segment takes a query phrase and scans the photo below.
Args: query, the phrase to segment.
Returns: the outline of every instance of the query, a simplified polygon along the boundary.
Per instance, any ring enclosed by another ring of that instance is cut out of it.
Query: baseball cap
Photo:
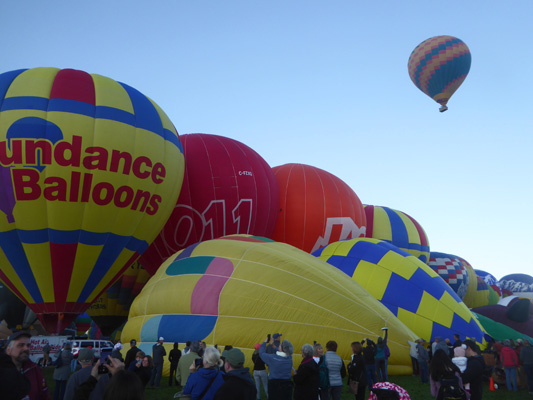
[[[232,367],[237,368],[242,368],[244,364],[245,360],[245,357],[243,353],[240,349],[236,348],[233,348],[229,350],[225,350],[222,355],[225,359]]]
[[[130,345],[136,345],[136,343],[137,343],[135,339],[133,339],[130,341]]]
[[[14,333],[8,338],[8,342],[10,342],[14,340],[18,340],[19,338],[24,337],[31,338],[32,336],[29,332],[23,331],[19,331]]]
[[[273,338],[274,340],[279,338],[283,335],[279,333],[275,333],[274,335],[273,333]]]
[[[159,337],[158,341],[164,341],[164,337]]]
[[[78,354],[78,360],[89,361],[91,361],[94,357],[94,352],[92,349],[84,348],[80,350]]]

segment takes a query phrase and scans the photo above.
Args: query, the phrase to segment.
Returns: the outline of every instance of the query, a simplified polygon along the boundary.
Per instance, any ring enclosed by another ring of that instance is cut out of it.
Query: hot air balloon
[[[516,273],[514,274],[507,275],[500,279],[499,283],[502,289],[507,290],[520,297],[530,298],[533,302],[533,278],[531,275]]]
[[[455,292],[427,265],[410,254],[386,242],[369,238],[359,238],[333,243],[313,253],[317,257],[331,264],[351,277],[383,304],[419,337],[429,340],[439,336],[451,338],[458,333],[462,337],[470,337],[481,343],[485,343],[484,332],[481,326]]]
[[[437,36],[426,40],[418,45],[410,55],[408,63],[408,69],[409,75],[414,84],[423,92],[441,105],[439,110],[442,112],[448,109],[446,105],[449,100],[454,93],[464,81],[470,69],[471,63],[471,56],[470,51],[466,44],[459,39],[452,36]]]
[[[101,296],[92,303],[87,313],[98,326],[104,336],[109,336],[126,321],[130,307],[134,299],[140,292],[151,275],[137,262],[131,265],[122,276]]]
[[[311,252],[339,240],[364,236],[366,231],[366,219],[363,206],[357,195],[344,181],[330,173],[312,166],[301,164],[286,164],[273,168],[280,190],[280,211],[272,238],[277,241],[290,244],[307,252]]]
[[[193,244],[169,258],[149,281],[132,305],[128,320],[122,332],[121,342],[126,343],[135,338],[141,350],[148,352],[161,335],[167,343],[200,340],[220,346],[230,344],[244,350],[249,365],[255,343],[268,333],[280,332],[298,349],[305,343],[337,341],[339,354],[346,360],[350,358],[350,345],[352,341],[382,336],[381,327],[389,327],[388,344],[390,348],[389,372],[399,374],[411,374],[411,364],[407,341],[417,337],[385,307],[373,298],[352,279],[320,260],[290,245],[274,242],[266,238],[236,235]]]
[[[86,313],[81,314],[74,319],[75,328],[76,334],[76,336],[82,336],[86,334],[89,329],[91,325],[92,320],[90,316],[85,312]]]
[[[436,252],[431,252],[428,264],[454,291],[462,300],[466,295],[469,287],[470,279],[467,269],[459,259],[453,255]]]
[[[378,239],[386,241],[418,258],[428,264],[430,248],[427,236],[421,225],[414,219],[405,213],[390,208],[370,205],[364,205],[367,225],[365,237]]]
[[[182,184],[184,165],[183,151],[175,128],[161,109],[147,97],[129,86],[102,76],[71,69],[35,68],[8,72],[0,75],[0,212],[0,279],[36,313],[49,332],[59,332],[88,307],[123,272],[143,253],[162,228],[175,204]]]
[[[231,234],[248,234],[271,237],[279,211],[279,192],[276,180],[271,168],[259,154],[241,142],[223,136],[204,134],[188,134],[180,136],[185,155],[185,175],[183,188],[171,216],[159,235],[140,259],[141,263],[152,275],[164,260],[177,251],[197,242],[208,240]]]

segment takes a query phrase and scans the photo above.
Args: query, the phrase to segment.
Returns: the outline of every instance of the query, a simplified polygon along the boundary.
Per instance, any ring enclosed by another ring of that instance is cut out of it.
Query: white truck
[[[43,352],[43,348],[47,341],[51,348],[49,354],[51,359],[53,360],[57,357],[55,355],[58,350],[62,348],[63,344],[69,340],[69,336],[32,336],[31,339],[30,359],[37,364],[41,366],[44,357]]]

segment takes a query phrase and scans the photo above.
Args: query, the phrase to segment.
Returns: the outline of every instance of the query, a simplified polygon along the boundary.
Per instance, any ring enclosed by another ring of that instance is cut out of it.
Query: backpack
[[[320,376],[319,384],[319,388],[323,390],[327,390],[330,386],[329,381],[329,371],[327,366],[326,361],[324,356],[322,356],[322,361],[319,365],[319,378]]]
[[[437,395],[436,400],[467,400],[468,398],[466,392],[460,385],[457,376],[451,377],[443,377],[440,382],[440,387]]]

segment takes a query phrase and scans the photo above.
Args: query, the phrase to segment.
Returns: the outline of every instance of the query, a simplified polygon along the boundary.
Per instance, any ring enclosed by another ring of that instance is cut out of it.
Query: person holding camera
[[[211,347],[207,347],[204,352],[203,358],[199,358],[195,360],[194,367],[191,365],[195,372],[191,373],[183,390],[182,394],[185,395],[190,394],[192,400],[212,400],[215,394],[224,382],[224,374],[220,369],[223,364],[218,349]]]
[[[94,352],[92,349],[84,348],[78,352],[78,361],[81,365],[81,369],[70,376],[65,390],[64,400],[73,400],[76,389],[91,376],[94,358]],[[98,400],[103,398],[105,387],[109,380],[109,376],[106,372],[98,381],[94,389],[89,396],[89,400]]]
[[[289,341],[285,340],[280,344],[275,354],[268,354],[266,350],[267,346],[272,336],[269,334],[266,339],[261,345],[259,349],[259,354],[262,360],[266,363],[269,368],[268,385],[268,394],[269,398],[279,400],[289,400],[292,398],[293,386],[291,376],[293,365],[292,355],[294,351],[292,344]]]
[[[191,372],[189,367],[194,363],[195,359],[199,358],[198,352],[200,351],[200,341],[195,341],[191,342],[190,341],[189,350],[186,354],[184,349],[184,355],[179,359],[176,375],[176,379],[179,385],[183,387],[185,386],[189,377]]]

